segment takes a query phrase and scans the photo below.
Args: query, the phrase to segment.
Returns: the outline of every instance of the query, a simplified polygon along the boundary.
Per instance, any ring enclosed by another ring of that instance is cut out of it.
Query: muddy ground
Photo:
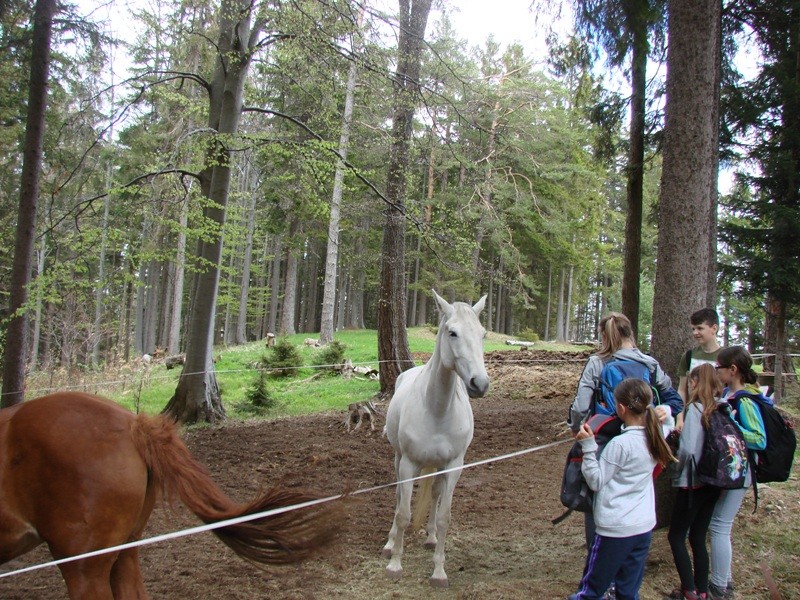
[[[423,535],[407,535],[403,579],[393,583],[383,574],[387,561],[379,556],[394,515],[393,488],[362,495],[334,552],[298,566],[263,569],[240,559],[208,533],[143,547],[142,564],[147,588],[153,599],[188,600],[219,599],[311,599],[346,598],[353,600],[386,598],[419,599],[559,599],[574,591],[580,577],[584,558],[582,515],[574,515],[556,527],[549,520],[562,512],[558,491],[567,443],[465,471],[454,494],[452,523],[447,541],[447,571],[451,582],[448,590],[432,590],[427,581],[432,571],[432,553],[422,547]],[[227,493],[241,502],[278,479],[310,487],[326,495],[393,482],[392,450],[378,428],[373,433],[367,426],[349,434],[343,426],[344,412],[196,429],[186,435],[189,446]],[[583,356],[522,351],[487,354],[487,367],[493,382],[488,397],[474,401],[475,436],[466,458],[471,462],[568,438],[563,422],[583,364]],[[66,599],[66,590],[57,569],[51,568],[0,580],[0,599]],[[663,529],[655,534],[642,593],[644,600],[659,599],[678,583]],[[146,537],[197,525],[198,521],[181,506],[156,509],[147,528]],[[769,597],[756,568],[739,576],[739,600]],[[4,570],[48,560],[46,550],[40,549],[4,566]],[[771,502],[768,489],[762,502]]]

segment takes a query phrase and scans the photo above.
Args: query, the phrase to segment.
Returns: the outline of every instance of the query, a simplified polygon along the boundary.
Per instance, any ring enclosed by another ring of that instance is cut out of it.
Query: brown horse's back
[[[186,448],[173,422],[162,416],[136,416],[109,400],[81,393],[57,393],[0,410],[0,564],[26,552],[45,541],[56,559],[120,545],[140,537],[158,495],[178,498],[205,523],[256,514],[313,500],[318,496],[294,489],[275,487],[243,505],[230,500]],[[328,505],[296,510],[216,529],[214,533],[240,556],[269,565],[300,561],[330,543],[336,537],[343,515],[342,505]],[[71,600],[144,600],[147,596],[140,571],[137,547],[60,564]]]
[[[0,521],[9,525],[0,532],[0,562],[4,562],[29,550],[43,540],[57,558],[124,543],[139,535],[145,524],[153,504],[152,493],[147,491],[148,474],[146,466],[134,445],[131,434],[134,415],[110,401],[81,393],[59,393],[26,402],[0,412]]]

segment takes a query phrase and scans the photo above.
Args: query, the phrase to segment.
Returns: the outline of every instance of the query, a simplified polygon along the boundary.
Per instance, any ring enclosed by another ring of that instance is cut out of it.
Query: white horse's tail
[[[417,493],[417,498],[412,518],[412,527],[414,531],[418,530],[423,527],[430,511],[432,498],[432,488],[434,477],[428,477],[419,481],[419,487]],[[428,467],[421,470],[420,475],[427,475],[434,472],[436,468]]]

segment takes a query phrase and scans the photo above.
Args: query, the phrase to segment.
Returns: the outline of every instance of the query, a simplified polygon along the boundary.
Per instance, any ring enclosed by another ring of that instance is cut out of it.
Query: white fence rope
[[[71,562],[170,540],[193,535],[301,509],[342,499],[348,496],[340,494],[285,507],[239,517],[156,536],[120,545],[30,566],[0,574],[0,579]],[[427,474],[404,480],[357,490],[348,495],[353,496],[373,492],[405,483],[413,482],[438,475],[510,459],[556,446],[574,440],[570,438],[549,443],[470,463],[465,465]]]

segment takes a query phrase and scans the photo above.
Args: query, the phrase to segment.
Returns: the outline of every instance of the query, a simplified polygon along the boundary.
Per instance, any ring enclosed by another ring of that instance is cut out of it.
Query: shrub
[[[526,328],[518,333],[517,337],[523,341],[535,342],[540,340],[539,335],[534,331],[529,328]]]
[[[332,340],[331,342],[319,350],[315,355],[314,359],[316,365],[320,365],[325,371],[340,371],[345,361],[345,355],[346,345],[337,340]]]
[[[275,406],[275,400],[267,386],[266,379],[266,371],[260,371],[257,377],[247,392],[246,396],[252,408],[258,409],[253,412],[262,412]]]
[[[303,364],[303,359],[297,347],[287,338],[280,338],[270,350],[268,354],[261,359],[261,367],[269,370],[270,375],[278,377],[286,377],[295,375],[297,371]]]

